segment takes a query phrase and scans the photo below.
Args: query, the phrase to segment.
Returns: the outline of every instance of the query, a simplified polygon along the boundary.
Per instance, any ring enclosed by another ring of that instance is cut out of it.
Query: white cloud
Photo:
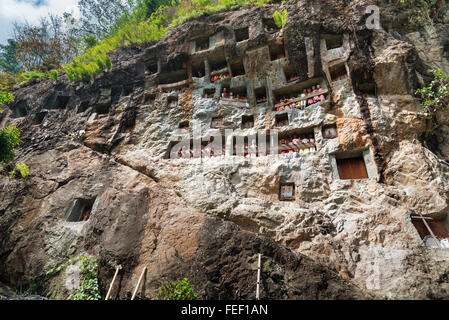
[[[7,38],[11,36],[12,30],[12,23],[15,21],[27,21],[31,23],[36,23],[40,17],[47,16],[49,12],[56,14],[61,14],[64,12],[68,12],[72,11],[74,14],[78,14],[77,5],[78,0],[43,0],[45,1],[37,0],[0,0],[0,43],[5,43]],[[37,7],[35,3],[41,3]]]

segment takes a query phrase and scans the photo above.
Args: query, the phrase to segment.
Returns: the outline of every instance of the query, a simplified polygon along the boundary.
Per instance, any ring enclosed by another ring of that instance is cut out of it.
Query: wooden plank
[[[348,159],[337,159],[337,165],[340,178],[341,179],[352,179],[352,170],[351,165]]]
[[[429,221],[428,223],[430,227],[433,231],[436,236],[441,239],[442,238],[449,238],[449,233],[445,224],[443,220],[436,220],[432,221]]]
[[[426,217],[422,216],[423,217],[415,216],[411,216],[411,218],[416,219],[423,219],[432,220],[434,219],[430,217]]]
[[[353,163],[354,165],[357,178],[354,179],[364,179],[368,178],[368,176],[366,168],[364,161],[362,157],[359,158],[355,159],[354,159]]]
[[[164,84],[160,84],[158,85],[158,89],[166,89],[175,88],[175,87],[188,85],[190,82],[190,80],[188,79],[184,80],[182,80],[174,83]]]
[[[112,289],[114,283],[118,274],[119,270],[121,269],[121,265],[120,265],[116,267],[116,270],[112,280],[106,296],[105,300],[108,300],[110,296]]]
[[[412,219],[412,223],[417,231],[418,231],[419,236],[420,236],[422,240],[425,236],[430,234],[422,221],[419,217],[417,219],[413,220]]]
[[[236,102],[243,103],[243,104],[247,102],[248,101],[244,99],[230,98],[225,98],[221,97],[220,99],[226,102]]]
[[[260,300],[260,284],[261,266],[261,254],[258,254],[258,270],[257,277],[256,294],[256,300]]]
[[[249,106],[249,104],[247,100],[230,99],[221,97],[220,100],[220,104],[227,106],[229,106],[241,108],[248,108]]]
[[[140,276],[137,284],[133,294],[131,300],[135,300],[134,299],[137,293],[138,289],[140,286],[140,284],[143,278],[144,274],[146,271],[147,267],[144,267]]]

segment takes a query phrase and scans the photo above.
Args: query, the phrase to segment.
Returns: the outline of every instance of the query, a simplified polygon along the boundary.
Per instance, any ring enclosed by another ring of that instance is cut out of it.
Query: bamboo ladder
[[[256,294],[256,300],[260,300],[260,291],[259,293],[260,288],[260,284],[261,266],[261,255],[259,252],[258,257],[258,270],[257,277]]]
[[[116,267],[116,270],[113,278],[109,287],[109,289],[105,298],[105,300],[108,300],[110,297],[111,292],[115,281],[119,271],[122,268],[120,264],[119,266]],[[133,293],[131,300],[134,300],[135,297],[139,288],[144,275],[146,271],[147,267],[144,267],[140,276],[137,284]]]
[[[140,276],[138,282],[136,286],[133,294],[131,300],[135,300],[134,299],[137,293],[138,289],[139,288],[144,275],[146,271],[147,267],[144,267]]]
[[[121,265],[118,265],[116,268],[116,270],[113,278],[109,287],[109,289],[105,298],[105,300],[108,300],[110,296],[112,289],[114,283],[118,274],[119,270],[121,270]]]

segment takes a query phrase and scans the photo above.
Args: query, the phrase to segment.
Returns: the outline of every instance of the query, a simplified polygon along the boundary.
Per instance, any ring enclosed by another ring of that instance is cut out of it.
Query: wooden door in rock
[[[364,162],[363,157],[355,157],[357,158],[337,159],[338,172],[340,179],[364,179],[368,178],[366,167]]]

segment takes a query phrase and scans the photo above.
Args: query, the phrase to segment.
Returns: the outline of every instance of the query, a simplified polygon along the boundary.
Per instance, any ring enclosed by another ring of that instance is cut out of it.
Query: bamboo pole
[[[114,283],[118,274],[119,270],[121,269],[121,265],[120,265],[116,267],[116,270],[114,276],[112,280],[108,291],[106,296],[105,300],[108,300],[110,296],[112,289]]]
[[[256,294],[256,300],[260,300],[260,284],[261,266],[261,254],[258,254],[258,270],[257,277]]]
[[[441,246],[440,242],[435,235],[428,224],[426,220],[422,215],[420,211],[419,214],[420,218],[421,216],[422,221],[425,225],[431,235],[436,243],[437,243],[438,247],[441,248]]]
[[[148,267],[144,267],[144,269],[143,269],[137,284],[133,294],[131,300],[134,300],[135,297],[141,282],[143,278],[145,272],[147,268]]]

